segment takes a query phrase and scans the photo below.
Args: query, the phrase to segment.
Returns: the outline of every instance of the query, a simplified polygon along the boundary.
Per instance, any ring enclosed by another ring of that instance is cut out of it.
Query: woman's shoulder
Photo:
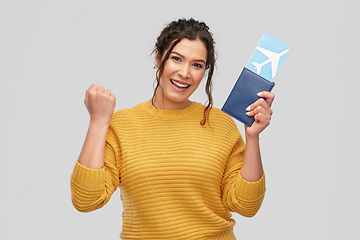
[[[227,114],[220,109],[216,107],[212,107],[210,114],[219,118],[226,119],[232,121],[232,117]]]
[[[121,120],[132,119],[140,115],[143,111],[144,105],[147,103],[145,102],[136,105],[130,108],[126,108],[115,111],[112,117],[112,121],[114,120],[118,121]]]
[[[237,126],[232,117],[220,109],[216,107],[212,107],[209,114],[209,118],[210,126],[217,126],[217,128],[221,128],[222,129],[226,128],[234,130],[237,130]],[[206,106],[200,103],[197,103],[200,109],[204,110]]]
[[[216,107],[213,107],[210,112],[210,119],[216,120],[218,122],[222,122],[222,124],[229,124],[233,126],[236,125],[232,117],[226,113],[224,112],[220,109]]]

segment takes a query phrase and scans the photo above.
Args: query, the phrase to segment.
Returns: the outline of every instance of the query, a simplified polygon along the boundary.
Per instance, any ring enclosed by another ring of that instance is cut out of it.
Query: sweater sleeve
[[[90,169],[82,165],[77,161],[73,170],[70,181],[72,198],[72,202],[74,206],[78,211],[85,212],[93,211],[102,207],[109,201],[114,191],[118,188],[120,181],[120,147],[114,132],[109,128],[107,135],[105,148],[104,161],[104,166],[100,169]]]
[[[224,205],[228,210],[232,212],[236,212],[246,217],[251,217],[255,215],[258,211],[262,203],[264,197],[265,191],[265,178],[264,174],[258,181],[254,182],[250,182],[243,179],[240,170],[243,164],[244,159],[244,155],[246,146],[239,132],[238,134],[237,141],[230,155],[226,165],[223,177],[222,184],[222,201]]]

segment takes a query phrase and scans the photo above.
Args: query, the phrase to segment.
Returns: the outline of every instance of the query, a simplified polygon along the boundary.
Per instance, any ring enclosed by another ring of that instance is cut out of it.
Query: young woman
[[[218,109],[212,107],[211,84],[215,61],[214,41],[207,25],[203,22],[181,19],[170,23],[164,28],[157,40],[154,52],[157,84],[151,99],[132,108],[114,112],[115,98],[110,91],[93,83],[86,92],[85,103],[90,115],[89,129],[82,149],[71,176],[72,203],[80,211],[87,212],[100,208],[107,203],[114,191],[120,186],[123,213],[121,239],[235,239],[233,228],[235,224],[230,212],[236,212],[247,217],[255,215],[262,203],[265,191],[265,182],[259,147],[259,134],[268,126],[272,114],[271,105],[275,95],[268,92],[258,93],[261,98],[247,108],[248,115],[256,117],[252,127],[245,127],[246,146],[232,118]],[[188,100],[205,75],[207,77],[206,90],[208,97],[207,106]]]

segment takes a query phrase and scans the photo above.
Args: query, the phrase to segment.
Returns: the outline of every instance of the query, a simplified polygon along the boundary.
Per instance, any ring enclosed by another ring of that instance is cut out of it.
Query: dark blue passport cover
[[[251,117],[246,115],[246,108],[260,98],[256,94],[262,91],[266,91],[271,92],[276,83],[269,81],[257,74],[251,71],[246,68],[244,68],[234,86],[224,105],[221,110],[236,119],[250,127],[254,121],[254,117],[252,115]]]

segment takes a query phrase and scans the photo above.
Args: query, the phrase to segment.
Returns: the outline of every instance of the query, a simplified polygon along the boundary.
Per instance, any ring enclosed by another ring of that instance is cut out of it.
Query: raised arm
[[[85,103],[90,115],[90,122],[88,132],[82,149],[71,176],[71,184],[72,202],[75,208],[82,212],[88,212],[100,208],[106,204],[115,190],[119,185],[119,167],[116,152],[119,152],[119,146],[113,131],[109,129],[109,122],[113,113],[115,105],[115,98],[110,91],[92,84],[86,92]]]
[[[115,96],[111,94],[110,90],[105,90],[103,87],[92,84],[86,92],[85,98],[84,102],[90,115],[90,121],[88,131],[80,154],[78,160],[79,163],[88,168],[93,169],[99,169],[103,167],[104,163],[104,156],[106,137],[110,120],[115,108],[116,100]]]
[[[255,215],[261,206],[265,192],[265,180],[260,151],[259,134],[269,125],[272,113],[271,106],[274,96],[272,93],[267,92],[263,92],[258,96],[266,98],[266,100],[260,99],[251,105],[247,110],[249,116],[254,116],[255,120],[253,124],[250,128],[245,126],[246,147],[241,137],[233,150],[228,161],[223,179],[223,192],[222,201],[225,207],[231,211],[236,212],[247,217],[251,217]]]

